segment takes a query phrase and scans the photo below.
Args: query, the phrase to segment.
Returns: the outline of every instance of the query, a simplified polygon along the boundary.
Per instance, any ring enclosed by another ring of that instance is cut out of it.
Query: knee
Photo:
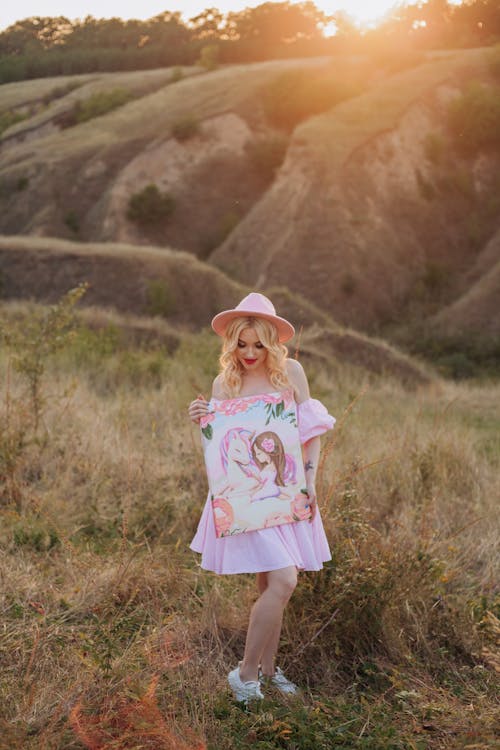
[[[280,575],[275,576],[269,585],[272,586],[277,596],[279,596],[286,603],[295,590],[297,583],[297,572],[295,568],[284,571],[280,571]]]

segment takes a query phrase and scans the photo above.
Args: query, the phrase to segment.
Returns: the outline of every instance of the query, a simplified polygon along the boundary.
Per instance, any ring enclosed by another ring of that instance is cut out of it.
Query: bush
[[[428,133],[424,140],[424,152],[427,159],[429,161],[435,165],[441,163],[444,154],[445,144],[441,135],[437,133]]]
[[[200,123],[198,118],[193,115],[185,115],[174,123],[171,128],[171,134],[177,141],[183,141],[193,137],[200,132]]]
[[[123,105],[131,99],[131,93],[124,89],[118,88],[108,91],[97,92],[86,99],[76,102],[71,110],[63,115],[58,120],[58,124],[63,128],[71,127],[107,113]]]
[[[426,179],[420,170],[417,167],[415,171],[417,184],[420,194],[425,200],[430,201],[435,197],[435,189],[431,182]]]
[[[183,79],[184,75],[183,70],[181,66],[175,66],[172,70],[170,81],[173,83],[177,82]]]
[[[24,190],[28,187],[29,183],[29,178],[26,176],[22,176],[20,177],[19,177],[16,183],[16,189],[19,193],[20,192]]]
[[[490,69],[492,74],[496,79],[500,80],[500,44],[496,44],[490,52],[490,57],[489,61],[490,63]]]
[[[273,136],[261,137],[249,142],[246,146],[246,150],[250,161],[255,170],[267,181],[271,180],[283,161],[288,147],[288,139],[281,135],[271,135]]]
[[[64,221],[65,225],[75,234],[78,234],[80,228],[80,224],[78,216],[74,210],[70,210],[65,214]]]
[[[18,112],[12,110],[8,110],[0,114],[0,136],[13,125],[25,119],[26,119],[27,115],[22,114]]]
[[[174,211],[175,203],[174,199],[169,194],[161,192],[155,184],[151,183],[142,190],[132,195],[129,201],[129,205],[127,213],[127,218],[141,225],[155,224],[159,224],[167,220]]]
[[[354,85],[349,82],[348,75],[342,77],[329,74],[314,74],[301,70],[293,70],[281,74],[274,80],[262,89],[261,98],[264,112],[269,122],[274,126],[290,131],[299,123],[309,117],[326,111],[344,99],[359,93],[359,85]]]
[[[214,70],[218,67],[219,53],[219,46],[216,44],[212,44],[203,46],[200,52],[200,56],[197,62],[197,64],[203,67],[208,71]]]
[[[485,86],[477,82],[473,82],[463,94],[450,103],[447,115],[447,125],[457,147],[462,151],[468,153],[474,153],[485,148],[500,148],[500,91],[499,87]]]
[[[150,315],[166,317],[172,314],[175,308],[175,298],[167,283],[163,280],[159,279],[155,279],[148,282],[147,293],[147,311]]]

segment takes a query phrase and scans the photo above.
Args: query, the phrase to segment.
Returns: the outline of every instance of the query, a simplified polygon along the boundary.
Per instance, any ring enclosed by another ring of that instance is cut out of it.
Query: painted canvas
[[[309,519],[311,515],[306,485],[297,419],[297,409],[292,390],[224,400],[211,399],[209,407],[210,411],[200,422],[204,453],[217,537],[222,537]]]

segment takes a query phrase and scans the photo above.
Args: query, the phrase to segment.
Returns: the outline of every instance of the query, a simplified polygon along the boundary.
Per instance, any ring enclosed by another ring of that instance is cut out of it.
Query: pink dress
[[[191,549],[202,554],[201,567],[219,574],[254,573],[275,570],[293,565],[302,570],[315,571],[320,570],[325,562],[332,558],[318,507],[313,522],[306,520],[220,538],[216,538],[214,518],[209,496],[205,504],[196,533],[190,545]],[[335,421],[320,401],[310,398],[297,405],[300,440],[302,444],[334,427]]]

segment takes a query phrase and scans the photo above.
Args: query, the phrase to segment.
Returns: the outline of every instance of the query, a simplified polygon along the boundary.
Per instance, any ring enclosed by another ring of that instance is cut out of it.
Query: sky
[[[64,16],[70,19],[83,18],[88,14],[98,18],[120,17],[125,19],[132,18],[147,19],[166,10],[180,10],[185,20],[192,17],[207,7],[216,7],[224,13],[236,11],[261,4],[265,0],[143,0],[139,3],[128,0],[16,0],[12,2],[3,1],[0,11],[0,29],[4,29],[16,21],[32,16]],[[398,3],[394,0],[315,0],[316,7],[328,13],[342,8],[359,21],[366,22],[380,18],[393,6]]]

